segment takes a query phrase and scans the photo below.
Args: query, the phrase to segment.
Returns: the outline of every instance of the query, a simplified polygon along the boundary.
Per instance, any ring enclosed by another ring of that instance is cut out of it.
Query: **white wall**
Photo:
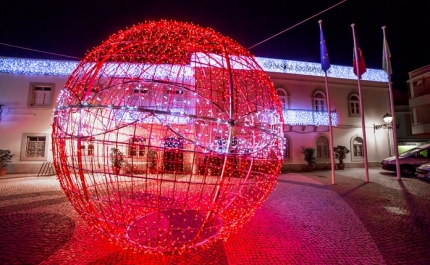
[[[368,153],[369,166],[379,166],[382,159],[389,156],[389,144],[387,136],[387,129],[382,129],[374,132],[373,125],[383,123],[382,117],[385,113],[390,112],[388,89],[388,83],[361,81],[362,91]],[[333,130],[334,146],[341,145],[345,146],[351,150],[351,139],[354,135],[358,135],[362,137],[362,125],[360,116],[356,117],[350,117],[348,113],[348,95],[355,90],[358,94],[358,86],[356,80],[349,80],[329,78],[329,86],[331,105],[331,110],[336,110],[339,124]],[[312,95],[315,90],[321,90],[325,93],[325,83],[323,77],[305,76],[292,75],[288,74],[269,73],[276,88],[282,88],[286,89],[289,95],[290,109],[312,109]],[[291,140],[291,147],[292,159],[284,162],[288,164],[304,164],[303,155],[301,152],[301,146],[308,146],[316,148],[316,140],[321,134],[329,138],[328,126],[312,127],[314,126],[287,126],[287,134]],[[344,162],[350,167],[358,167],[362,166],[364,162],[356,161],[352,161],[351,153]],[[330,160],[319,160],[320,168],[329,168]],[[295,166],[291,166],[292,170],[300,168]],[[284,170],[290,167],[284,166]]]
[[[0,73],[0,104],[4,105],[2,108],[2,112],[0,124],[0,149],[9,149],[15,155],[12,162],[13,164],[8,167],[9,172],[30,172],[37,173],[42,165],[43,161],[20,161],[21,140],[24,133],[44,133],[51,134],[51,117],[53,112],[53,108],[33,108],[28,105],[28,101],[30,87],[30,83],[34,82],[41,83],[55,83],[54,98],[54,102],[59,92],[67,80],[67,77],[61,76],[37,75],[11,74]],[[47,161],[52,161],[51,146],[49,138],[48,147],[48,157]]]
[[[36,162],[20,161],[21,140],[23,133],[51,133],[51,124],[52,108],[46,109],[36,109],[28,106],[28,96],[31,82],[55,83],[54,100],[67,80],[66,76],[10,74],[0,73],[0,104],[4,105],[0,123],[0,149],[10,149],[15,155],[13,163],[9,168],[12,172],[37,172],[43,162]],[[379,166],[381,160],[389,155],[389,149],[387,135],[387,130],[382,129],[373,133],[373,124],[383,124],[382,117],[389,109],[388,84],[379,82],[362,81],[363,102],[364,106],[368,149],[368,161],[371,166]],[[350,139],[355,135],[362,136],[360,117],[348,117],[348,94],[353,91],[358,91],[356,80],[329,78],[329,85],[332,109],[337,111],[339,125],[333,129],[334,145],[343,145],[351,149]],[[277,73],[269,73],[275,86],[285,88],[289,94],[289,104],[291,109],[312,109],[312,94],[317,88],[325,93],[324,77],[320,77]],[[301,150],[301,146],[316,146],[316,140],[319,135],[324,135],[329,139],[328,126],[286,126],[287,134],[291,140],[291,147],[292,159],[285,161],[286,165],[294,165],[301,166],[305,164]],[[348,167],[362,166],[364,162],[351,161],[352,156],[348,155],[346,162]],[[318,160],[319,168],[329,167],[330,160]],[[7,114],[10,109],[21,109],[15,111],[23,114]],[[51,146],[49,142],[49,150],[48,161],[52,161]]]

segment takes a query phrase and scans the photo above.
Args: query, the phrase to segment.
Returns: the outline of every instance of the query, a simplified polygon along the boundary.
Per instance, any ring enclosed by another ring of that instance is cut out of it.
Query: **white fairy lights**
[[[304,126],[308,125],[321,126],[329,126],[328,112],[326,111],[299,110],[293,110],[288,109],[284,110],[283,109],[284,124],[293,125],[300,125]],[[337,112],[331,112],[332,123],[333,127],[338,125]]]
[[[260,65],[266,72],[272,72],[293,74],[315,76],[323,77],[324,73],[321,69],[320,63],[303,62],[299,61],[276,59],[256,57],[256,60]],[[352,79],[354,80],[358,78],[353,74],[352,67],[347,66],[331,65],[330,69],[327,72],[327,76],[336,78],[345,79]],[[388,82],[387,75],[383,70],[367,68],[367,72],[362,75],[362,80],[380,82]]]
[[[79,63],[75,61],[47,60],[0,57],[0,73],[27,74],[50,75],[55,75],[66,76],[70,75]],[[255,59],[265,72],[273,72],[324,77],[324,73],[321,68],[319,63],[315,63],[287,60],[257,57]],[[356,79],[356,77],[352,71],[352,67],[345,66],[331,65],[331,67],[327,73],[328,77],[331,77],[343,79]],[[386,74],[383,70],[367,68],[367,72],[362,75],[362,80],[381,82],[388,82]],[[239,62],[241,58],[237,57],[238,58],[232,58],[233,66],[242,67]],[[187,68],[187,72],[186,76],[191,76],[191,68]],[[196,58],[202,59],[201,54],[194,54]],[[209,58],[208,56],[207,63],[211,62],[215,58]],[[156,69],[160,71],[164,72],[162,67]],[[165,74],[160,72],[160,75]]]

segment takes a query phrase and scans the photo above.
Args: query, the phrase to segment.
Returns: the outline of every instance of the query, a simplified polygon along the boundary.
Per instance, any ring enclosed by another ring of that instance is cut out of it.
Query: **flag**
[[[383,42],[383,46],[382,69],[389,75],[393,74],[392,73],[391,62],[390,57],[391,59],[391,55],[388,44],[384,35]],[[386,58],[386,53],[388,56],[388,58]],[[388,66],[387,64],[388,61]],[[386,52],[387,50],[387,54]]]
[[[330,67],[330,63],[327,49],[324,37],[322,27],[320,30],[320,49],[321,63],[321,67],[324,72],[326,72]]]
[[[353,73],[361,79],[361,75],[365,73],[366,71],[366,67],[363,55],[360,47],[358,43],[358,41],[356,41],[357,48],[356,46],[358,57],[358,72],[357,69],[357,62],[356,64],[357,59],[355,57],[355,50],[353,53]]]

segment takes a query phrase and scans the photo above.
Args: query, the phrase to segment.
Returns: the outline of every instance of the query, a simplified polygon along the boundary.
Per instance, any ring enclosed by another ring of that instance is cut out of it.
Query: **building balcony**
[[[416,135],[417,134],[430,134],[430,123],[423,123],[419,124],[413,124],[412,127],[412,134]]]
[[[430,105],[426,104],[428,105],[423,105],[418,107],[412,108],[411,108],[413,116],[412,133],[413,134],[419,134],[430,133]]]
[[[295,125],[308,126],[306,125],[319,126],[329,126],[329,117],[328,111],[303,110],[301,109],[283,109],[284,124],[293,126]],[[338,119],[336,111],[331,111],[332,126],[338,126]]]

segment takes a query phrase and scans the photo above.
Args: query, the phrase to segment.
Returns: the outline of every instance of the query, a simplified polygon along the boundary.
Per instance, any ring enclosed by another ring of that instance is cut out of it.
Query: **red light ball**
[[[207,245],[217,239],[226,239],[249,219],[274,187],[282,161],[282,115],[279,101],[272,83],[247,50],[228,38],[212,30],[185,23],[161,21],[138,25],[116,34],[87,54],[67,81],[58,98],[58,105],[54,112],[52,140],[55,165],[62,188],[75,208],[87,222],[113,240],[125,246],[153,252],[176,252]]]

